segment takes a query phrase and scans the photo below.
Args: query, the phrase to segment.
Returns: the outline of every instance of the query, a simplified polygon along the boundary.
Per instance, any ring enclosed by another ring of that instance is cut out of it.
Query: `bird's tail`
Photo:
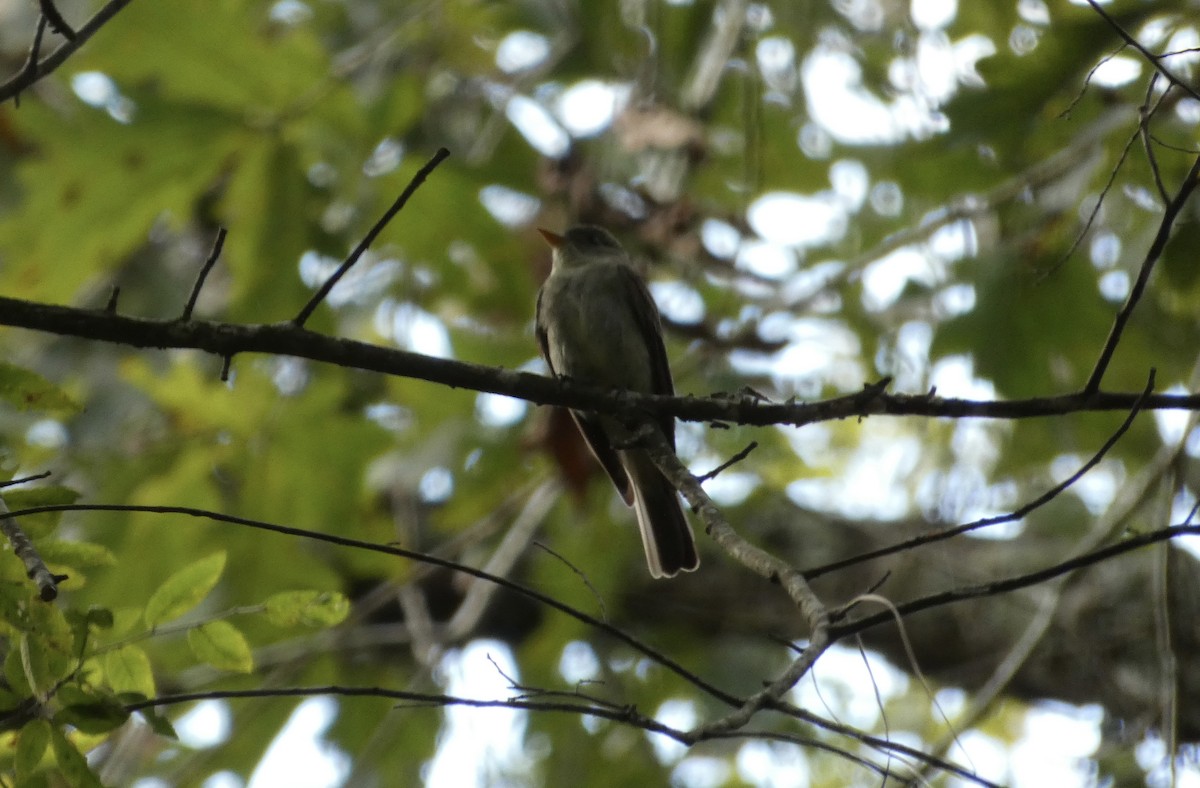
[[[699,562],[693,533],[683,511],[676,491],[644,451],[622,451],[622,460],[628,474],[634,494],[634,506],[650,573],[654,578],[669,578],[683,571],[692,571],[698,568]]]

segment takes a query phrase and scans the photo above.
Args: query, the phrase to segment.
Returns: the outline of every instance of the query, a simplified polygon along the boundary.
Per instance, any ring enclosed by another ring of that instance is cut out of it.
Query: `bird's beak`
[[[565,244],[565,240],[564,236],[555,233],[538,227],[538,231],[552,248],[557,249]]]

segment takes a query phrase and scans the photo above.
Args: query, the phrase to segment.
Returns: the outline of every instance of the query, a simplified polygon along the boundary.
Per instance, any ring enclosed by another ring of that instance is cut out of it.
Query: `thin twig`
[[[38,0],[40,10],[43,17],[47,20],[54,31],[65,38],[69,41],[73,41],[77,38],[77,34],[68,23],[54,4],[53,0]]]
[[[1057,272],[1074,254],[1086,237],[1093,225],[1130,151],[1140,135],[1144,134],[1150,119],[1162,104],[1167,94],[1163,93],[1154,107],[1147,111],[1146,106],[1149,102],[1149,89],[1146,102],[1139,110],[1141,116],[1137,128],[1128,138],[1120,153],[1083,226],[1077,234],[1069,248],[1051,265],[1039,275],[1038,282],[1044,281]],[[1152,88],[1157,77],[1156,73],[1150,84]],[[1168,201],[1164,194],[1163,202]]]
[[[727,461],[710,471],[697,477],[697,481],[702,484],[712,479],[730,467],[744,460],[750,453],[756,449],[759,445],[757,441],[753,441]]]
[[[119,12],[133,0],[110,0],[77,31],[74,38],[67,41],[44,59],[25,66],[15,75],[0,86],[0,102],[17,96],[36,81],[53,72]]]
[[[934,593],[896,606],[896,610],[904,616],[921,611],[969,599],[1001,595],[1042,583],[1060,576],[1141,548],[1186,535],[1200,534],[1200,525],[1169,527],[1132,536],[1119,542],[1032,572],[996,581]],[[890,620],[893,615],[887,613],[868,615],[856,620],[830,625],[830,638],[836,641]]]
[[[1153,390],[1155,376],[1153,370],[1140,398],[1133,405],[1123,422],[1092,457],[1063,481],[1022,506],[1006,514],[983,518],[965,524],[930,532],[880,548],[807,570],[803,573],[810,580],[836,570],[953,537],[977,529],[1019,520],[1048,503],[1074,484],[1101,461],[1132,425],[1136,417],[1143,409],[1143,405]]]
[[[996,784],[979,777],[966,769],[936,756],[932,756],[917,749],[900,743],[872,735],[863,733],[852,727],[825,719],[813,713],[781,700],[770,705],[772,709],[795,719],[803,721],[831,732],[846,736],[880,751],[901,755],[919,760],[948,773],[984,786],[995,786]]]
[[[187,322],[191,317],[193,311],[206,278],[220,256],[227,233],[226,228],[220,227],[218,231],[212,248],[199,273],[188,300],[179,319]]]
[[[1196,100],[1200,100],[1200,93],[1178,77],[1162,63],[1163,58],[1150,52],[1128,32],[1094,0],[1087,0],[1092,9],[1107,22],[1120,37],[1130,46],[1135,49],[1160,73],[1172,84],[1185,91]]]
[[[318,290],[292,321],[295,326],[302,327],[314,311],[338,282],[358,260],[379,234],[401,209],[433,170],[446,158],[450,155],[450,151],[443,147],[416,173],[408,185],[392,205],[379,219],[337,269]]]
[[[36,78],[38,67],[38,59],[44,34],[48,21],[45,14],[40,14],[37,22],[34,35],[26,61],[16,78],[25,78],[31,81]],[[20,107],[20,91],[13,95],[15,106]]]
[[[1142,116],[1138,125],[1138,130],[1142,140],[1151,172],[1162,203],[1165,205],[1169,203],[1170,198],[1165,187],[1152,145],[1152,136],[1149,130],[1151,120],[1165,99],[1170,89],[1163,92],[1153,107],[1148,109],[1151,95],[1159,76],[1156,72],[1148,84],[1146,99],[1139,111]]]
[[[564,603],[553,597],[506,578],[492,575],[485,571],[444,558],[392,545],[379,544],[343,536],[313,531],[191,507],[173,506],[153,506],[126,504],[55,504],[28,508],[8,513],[0,513],[0,520],[48,512],[82,511],[139,512],[182,515],[187,517],[214,521],[398,557],[450,570],[488,581],[559,611],[589,626],[595,627],[634,649],[722,703],[734,706],[741,705],[742,699],[720,689],[684,667],[668,656],[615,626]]]
[[[578,576],[583,584],[591,593],[597,604],[601,618],[607,622],[608,618],[607,609],[602,596],[591,582],[586,573],[581,570],[565,557],[542,542],[534,540],[532,544],[556,559]]]
[[[125,705],[126,711],[133,712],[159,707],[205,700],[319,696],[385,698],[400,702],[398,708],[442,708],[452,706],[479,708],[514,709],[543,713],[577,714],[605,719],[666,736],[682,743],[687,743],[687,732],[665,725],[627,705],[620,706],[578,694],[548,693],[543,697],[528,698],[522,697],[492,700],[373,687],[357,687],[341,685],[238,690],[217,690],[166,695]],[[748,731],[739,733],[722,733],[711,735],[712,739],[770,739],[825,750],[887,777],[887,771],[852,753],[816,739],[774,732]],[[986,786],[994,785],[976,778],[948,763],[949,772]],[[548,696],[561,700],[546,700]]]
[[[1166,246],[1175,220],[1193,191],[1200,183],[1200,156],[1196,157],[1176,196],[1166,205],[1159,228],[1148,250],[1137,277],[1124,304],[1117,314],[1093,371],[1082,390],[1085,396],[1098,393],[1104,374],[1122,336],[1125,327],[1144,291],[1156,263]]]

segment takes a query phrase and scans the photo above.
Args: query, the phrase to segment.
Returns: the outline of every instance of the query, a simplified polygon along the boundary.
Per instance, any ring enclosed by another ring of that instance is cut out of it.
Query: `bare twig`
[[[497,700],[486,700],[466,697],[372,687],[356,687],[340,685],[242,690],[222,690],[164,695],[153,699],[126,704],[125,709],[132,712],[163,706],[194,702],[198,700],[328,696],[345,697],[388,698],[399,702],[399,708],[442,708],[452,706],[479,708],[515,709],[544,713],[567,713],[601,718],[666,736],[686,744],[687,732],[671,727],[641,713],[629,706],[619,706],[578,694],[550,693],[533,698],[519,697]],[[740,734],[721,733],[709,738],[734,739],[756,739],[765,737],[798,745],[825,750],[885,776],[886,771],[858,756],[819,740],[792,735],[754,731]]]
[[[1141,397],[1133,405],[1123,422],[1092,457],[1067,478],[1026,504],[1006,514],[983,518],[965,524],[933,531],[884,547],[804,571],[805,577],[812,579],[836,570],[953,537],[977,529],[1019,520],[1048,503],[1074,484],[1101,461],[1132,425],[1137,415],[1144,409],[1143,405],[1153,390],[1155,375],[1152,371]]]
[[[40,10],[43,17],[47,20],[53,31],[70,41],[77,39],[77,34],[66,21],[57,8],[52,0],[38,0]]]
[[[188,300],[179,319],[185,321],[190,319],[193,311],[206,278],[220,256],[227,232],[222,226],[218,231],[212,248],[199,273]]]
[[[15,75],[0,86],[0,102],[15,97],[38,80],[54,71],[95,34],[102,27],[133,0],[110,0],[77,31],[74,38],[67,41],[44,59],[26,65]]]
[[[601,618],[606,621],[608,620],[607,608],[604,602],[603,597],[591,582],[586,573],[581,570],[565,557],[545,544],[539,541],[532,541],[534,546],[552,556],[577,575],[596,601]]]
[[[31,79],[36,76],[42,41],[48,22],[47,17],[43,14],[38,18],[33,39],[27,57],[26,61],[17,76]],[[14,102],[16,106],[20,107],[20,93],[16,92],[14,96]]]
[[[1193,191],[1200,183],[1200,156],[1196,157],[1176,195],[1166,206],[1159,228],[1142,264],[1137,277],[1124,304],[1117,314],[1095,366],[1082,392],[1085,396],[1098,392],[1104,374],[1123,333],[1125,326],[1141,298],[1156,263],[1166,246],[1175,220]]]
[[[1153,107],[1149,107],[1150,97],[1157,78],[1156,73],[1148,85],[1146,101],[1139,110],[1140,116],[1136,130],[1130,135],[1122,149],[1083,226],[1076,235],[1070,247],[1050,266],[1040,274],[1039,281],[1044,281],[1058,271],[1074,254],[1086,237],[1093,225],[1133,145],[1139,137],[1147,134],[1150,120],[1164,102],[1168,92],[1163,93]],[[1158,173],[1153,158],[1153,154],[1148,151],[1151,158],[1152,169],[1157,179]],[[1168,199],[1164,193],[1163,198],[1164,205]],[[1163,188],[1159,181],[1159,189]]]
[[[925,596],[896,606],[900,614],[906,616],[919,611],[954,603],[962,600],[1000,595],[1042,583],[1060,576],[1141,548],[1188,534],[1200,534],[1200,526],[1183,525],[1169,527],[1136,535],[1116,543],[1032,572],[996,581],[953,589]],[[870,615],[844,623],[831,624],[830,638],[837,640],[863,631],[891,619],[891,613]]]
[[[435,154],[414,176],[408,185],[396,200],[372,227],[337,269],[318,290],[292,321],[297,327],[303,327],[310,316],[338,282],[358,260],[370,245],[392,219],[403,207],[428,176],[451,153],[445,148],[440,148]]]
[[[735,695],[727,693],[685,668],[673,659],[613,625],[581,611],[548,595],[504,577],[493,575],[483,570],[440,557],[392,545],[384,545],[332,534],[318,532],[191,507],[112,504],[55,504],[28,508],[8,513],[0,513],[0,520],[46,512],[93,511],[143,512],[159,514],[172,514],[224,523],[398,557],[450,570],[488,581],[552,608],[614,637],[719,701],[728,705],[738,705],[743,701]]]
[[[1170,198],[1162,178],[1152,144],[1152,136],[1150,132],[1150,122],[1168,94],[1169,90],[1163,92],[1153,107],[1149,107],[1150,99],[1159,76],[1156,72],[1149,82],[1147,88],[1145,101],[1139,111],[1142,116],[1138,125],[1138,130],[1141,137],[1151,173],[1163,205],[1169,204]]]
[[[728,460],[712,470],[697,477],[697,481],[702,484],[707,481],[715,477],[730,467],[744,460],[750,453],[756,449],[759,445],[757,441],[752,441],[744,448]]]
[[[1181,89],[1197,100],[1200,100],[1200,93],[1178,77],[1162,62],[1163,58],[1150,52],[1130,34],[1111,16],[1104,9],[1096,0],[1086,0],[1092,9],[1111,26],[1116,33],[1131,47],[1135,49],[1160,73],[1173,85]]]

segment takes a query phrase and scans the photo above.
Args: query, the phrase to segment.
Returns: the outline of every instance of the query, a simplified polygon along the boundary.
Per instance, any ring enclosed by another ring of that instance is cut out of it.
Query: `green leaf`
[[[140,710],[140,713],[155,733],[161,736],[174,740],[178,740],[178,735],[168,718],[158,712],[155,707],[147,707]]]
[[[31,629],[46,642],[47,646],[68,654],[74,654],[75,638],[74,631],[61,608],[51,604],[38,604],[29,606],[28,613]]]
[[[48,540],[38,544],[38,550],[45,562],[73,568],[83,568],[112,566],[116,564],[115,556],[109,548],[98,544],[83,542]]]
[[[104,668],[108,684],[115,693],[130,692],[139,693],[146,697],[154,697],[157,691],[150,661],[144,650],[135,645],[128,645],[108,653],[104,657]]]
[[[57,697],[63,708],[55,715],[55,721],[71,725],[85,733],[100,734],[113,730],[123,724],[129,716],[122,703],[114,696],[105,692],[83,690],[79,686],[69,685],[60,688]]]
[[[23,696],[33,695],[48,691],[58,682],[70,674],[75,664],[69,653],[55,647],[46,639],[30,632],[23,632],[8,651],[4,665],[4,675],[14,691]]]
[[[4,498],[10,511],[15,511],[43,506],[71,505],[79,498],[79,493],[67,487],[55,485],[46,486],[30,487],[5,491]],[[61,518],[62,512],[46,512],[32,515],[24,515],[18,518],[20,526],[31,539],[36,540],[53,530]]]
[[[328,78],[329,55],[313,30],[301,25],[284,31],[267,27],[262,3],[222,2],[177,5],[152,2],[131,4],[112,24],[112,35],[99,36],[80,53],[83,59],[79,67],[101,70],[123,84],[151,82],[164,94],[212,109],[225,108],[236,113],[251,109],[260,114],[283,109]],[[210,57],[215,51],[225,51],[223,58]]]
[[[18,736],[15,757],[15,768],[18,780],[26,779],[41,763],[50,740],[51,732],[51,726],[46,720],[36,719],[25,725],[20,731]]]
[[[209,108],[167,102],[152,93],[131,96],[138,106],[135,120],[127,124],[119,123],[100,110],[76,106],[69,117],[60,117],[44,106],[31,101],[15,119],[24,131],[36,135],[42,155],[22,160],[15,169],[28,194],[18,207],[0,216],[0,250],[13,256],[5,280],[20,283],[16,295],[41,301],[67,297],[147,242],[147,234],[157,221],[176,228],[192,213],[198,196],[212,184],[244,141],[243,118]],[[42,232],[36,217],[54,215],[56,233]]]
[[[246,316],[258,320],[281,317],[280,309],[294,310],[294,305],[312,295],[298,277],[280,278],[277,271],[296,265],[302,253],[313,244],[310,225],[305,219],[316,210],[307,202],[311,188],[305,179],[294,147],[282,141],[264,139],[257,145],[244,147],[239,153],[239,168],[232,174],[220,208],[231,233],[224,252],[225,263],[233,273],[237,299],[247,310]]]
[[[336,625],[345,619],[349,611],[349,601],[343,594],[335,592],[321,592],[312,590],[277,593],[268,598],[265,604],[267,617],[272,623],[282,627],[293,627],[301,624],[314,627],[326,627]]]
[[[21,410],[61,413],[73,413],[79,411],[79,405],[64,391],[35,372],[4,362],[0,360],[0,399]]]
[[[111,610],[111,629],[104,634],[113,640],[124,638],[134,631],[142,622],[142,609],[132,607],[118,607]]]
[[[54,727],[51,731],[51,741],[58,766],[70,785],[74,788],[101,788],[102,784],[96,774],[89,768],[86,760],[83,755],[78,749],[64,734],[61,730]]]
[[[27,697],[33,695],[33,690],[30,685],[30,671],[26,669],[20,646],[20,641],[13,641],[13,647],[8,649],[4,663],[4,675],[6,683],[18,697]],[[22,639],[28,636],[23,634]]]
[[[192,609],[209,593],[219,580],[226,562],[226,552],[220,551],[192,563],[172,575],[156,590],[147,602],[144,614],[147,625],[153,627],[175,619]]]
[[[214,621],[188,631],[188,641],[194,654],[203,661],[217,668],[238,672],[247,673],[253,669],[253,658],[250,647],[242,633],[231,624],[225,621]]]
[[[114,615],[113,611],[107,608],[92,606],[86,611],[86,621],[89,627],[106,630],[114,628]]]

